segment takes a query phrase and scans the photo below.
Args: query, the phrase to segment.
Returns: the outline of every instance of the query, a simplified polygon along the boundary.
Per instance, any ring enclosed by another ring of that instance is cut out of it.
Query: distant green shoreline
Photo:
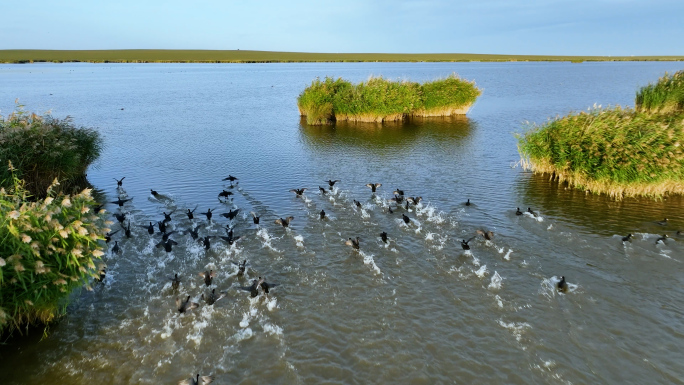
[[[538,61],[578,62],[593,61],[684,61],[684,56],[573,56],[527,55],[470,54],[454,53],[432,54],[344,53],[315,53],[238,50],[0,50],[0,63],[71,62],[116,63],[272,63],[295,62],[470,62],[474,61],[491,62]]]

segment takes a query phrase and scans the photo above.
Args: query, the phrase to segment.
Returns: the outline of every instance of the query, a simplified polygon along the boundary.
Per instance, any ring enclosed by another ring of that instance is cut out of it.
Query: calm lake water
[[[134,225],[131,240],[115,235],[123,252],[107,255],[108,277],[92,292],[75,293],[66,317],[41,341],[40,331],[0,347],[0,376],[2,384],[142,384],[175,383],[196,373],[213,375],[218,384],[432,384],[436,383],[579,384],[610,383],[684,384],[684,240],[674,234],[684,228],[684,202],[680,196],[657,201],[630,199],[619,202],[560,186],[520,169],[514,133],[524,131],[527,121],[541,123],[555,116],[597,105],[632,105],[636,89],[684,66],[676,62],[625,63],[367,63],[281,64],[62,64],[0,65],[0,115],[11,113],[16,97],[28,110],[72,117],[77,125],[96,127],[105,138],[106,149],[87,177],[112,202],[121,193],[134,198],[122,208],[136,225],[164,219],[162,212],[174,211],[170,227],[182,232],[193,224],[182,212],[197,206],[197,213],[217,208],[212,223],[196,213],[201,235],[224,235],[228,219],[217,215],[239,207],[233,230],[241,239],[231,246],[216,237],[208,251],[187,235],[171,235],[179,244],[169,253],[154,247],[160,238]],[[315,77],[334,76],[361,82],[371,75],[425,81],[454,73],[475,81],[484,92],[467,117],[413,121],[405,124],[308,127],[298,116],[296,97]],[[259,276],[277,285],[266,299],[238,289]],[[407,211],[387,202],[396,188],[424,200]],[[239,177],[230,203],[220,203],[216,195],[230,184],[220,181],[230,174]],[[175,308],[176,297],[189,296],[201,306],[182,316]],[[494,231],[493,240],[473,239],[469,253],[461,249],[460,240],[474,236],[477,229]],[[214,289],[228,294],[212,307],[199,299]],[[571,285],[564,295],[553,289],[562,274]],[[211,269],[218,274],[209,288],[198,273]],[[239,278],[233,261],[248,259],[246,275]],[[275,218],[294,216],[289,230],[273,223]],[[319,192],[329,178],[342,180],[324,195]],[[360,252],[345,245],[345,239],[361,237]],[[168,278],[177,272],[183,279],[177,293]],[[516,207],[534,209],[539,216],[515,215]],[[664,244],[654,243],[660,233],[673,237]],[[620,237],[634,232],[634,242],[623,244]],[[375,196],[364,185],[382,183]],[[301,199],[288,190],[308,187]],[[261,216],[261,225],[253,225],[250,210]],[[384,230],[390,236],[387,246],[378,237]],[[119,192],[113,179],[126,177]],[[150,188],[164,195],[160,200],[150,195]],[[409,226],[402,221],[402,213],[411,218]],[[667,227],[654,223],[669,217]]]

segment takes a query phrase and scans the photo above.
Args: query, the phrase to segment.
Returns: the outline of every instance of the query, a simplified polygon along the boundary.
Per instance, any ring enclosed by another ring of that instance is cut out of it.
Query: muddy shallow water
[[[179,243],[170,254],[154,246],[160,239],[135,226],[131,240],[115,236],[122,248],[121,254],[107,253],[108,278],[92,292],[75,293],[66,316],[41,342],[38,332],[0,347],[0,377],[8,384],[175,383],[196,373],[213,375],[216,383],[348,384],[385,383],[664,383],[684,383],[684,321],[684,239],[674,233],[684,228],[684,201],[678,196],[655,202],[636,198],[618,202],[562,186],[520,170],[514,133],[522,131],[526,121],[538,122],[597,104],[633,105],[634,91],[666,72],[682,69],[682,63],[360,63],[216,65],[208,64],[60,64],[0,65],[0,114],[8,115],[16,98],[31,111],[51,111],[56,117],[72,116],[76,124],[97,127],[105,137],[106,150],[88,173],[89,180],[111,201],[122,193],[134,199],[123,207],[135,225],[164,219],[162,213],[175,210],[169,226],[180,231],[201,223],[200,235],[224,235],[228,219],[217,215],[239,207],[233,230],[241,239],[231,246],[216,237],[208,251],[187,235],[171,235]],[[296,96],[314,77],[330,75],[361,81],[372,75],[425,81],[454,73],[475,81],[484,92],[467,117],[417,120],[401,124],[340,124],[335,127],[309,127],[297,116]],[[237,289],[260,276],[277,285],[265,299]],[[407,211],[388,202],[396,188],[424,199]],[[189,295],[201,307],[179,316],[174,299]],[[475,238],[468,253],[459,244],[480,229],[494,231],[494,239]],[[198,206],[197,212],[217,208],[211,224],[200,214],[191,222],[182,212]],[[199,300],[213,289],[228,294],[212,307]],[[211,269],[218,274],[209,288],[198,273]],[[562,274],[570,284],[568,293],[557,293],[555,285]],[[245,277],[236,277],[236,261],[249,260]],[[225,188],[235,194],[228,203],[220,203],[216,195]],[[175,293],[168,278],[177,272],[184,279]],[[288,230],[274,223],[274,219],[295,216]],[[345,239],[361,237],[359,252],[344,244]],[[342,180],[324,194],[319,192],[329,178]],[[220,180],[230,174],[240,178],[233,188]],[[533,209],[538,215],[515,215],[516,207]],[[374,196],[364,184],[383,183]],[[250,210],[262,215],[259,227],[253,224]],[[623,244],[620,237],[634,232],[634,242]],[[673,239],[655,245],[658,235],[669,234]],[[308,187],[302,198],[288,190]],[[383,230],[389,234],[389,245],[379,239]],[[112,178],[125,177],[121,191]],[[164,195],[160,200],[149,194],[152,188]],[[654,222],[670,218],[666,227]]]

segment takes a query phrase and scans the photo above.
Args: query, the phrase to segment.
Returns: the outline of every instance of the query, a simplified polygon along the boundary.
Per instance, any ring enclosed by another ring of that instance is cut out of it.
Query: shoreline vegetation
[[[354,84],[344,79],[327,77],[323,80],[317,78],[296,98],[300,115],[306,117],[307,124],[312,125],[330,124],[335,121],[364,122],[373,122],[378,123],[405,120],[409,118],[465,115],[482,91],[476,87],[474,82],[463,80],[453,74],[448,77],[427,82],[422,84],[405,80],[401,81],[393,81],[378,77],[371,77],[365,82]]]
[[[99,277],[97,263],[103,255],[102,244],[109,222],[105,222],[89,189],[80,189],[75,185],[85,180],[85,170],[99,155],[102,144],[98,131],[76,127],[67,119],[61,120],[24,112],[20,107],[19,111],[14,112],[5,120],[0,117],[0,160],[2,164],[0,171],[0,336],[39,324],[47,325],[65,311],[70,292],[89,284],[90,279]],[[79,193],[63,194],[78,189]]]
[[[0,117],[0,174],[0,187],[13,187],[13,174],[25,182],[25,188],[33,197],[44,198],[50,185],[57,192],[73,192],[87,187],[86,174],[87,167],[99,157],[104,143],[95,129],[74,126],[69,117],[61,120],[48,115],[41,116],[34,113],[26,113],[20,104],[17,109],[6,118]],[[14,165],[14,172],[5,167],[9,161]],[[56,186],[52,183],[56,178],[61,183]]]
[[[587,61],[684,61],[684,56],[565,56],[543,55],[516,55],[449,53],[415,54],[407,53],[319,53],[240,50],[170,50],[148,49],[100,50],[45,50],[13,49],[11,50],[0,50],[0,63],[27,63],[50,62],[59,63],[68,62],[115,63],[276,63],[299,62],[504,62],[527,61],[551,61],[580,63]]]
[[[531,170],[535,173],[550,175],[550,179],[565,182],[572,186],[617,199],[640,196],[660,198],[669,194],[684,194],[684,100],[684,70],[671,75],[666,74],[655,83],[642,88],[637,92],[635,109],[619,107],[605,108],[595,107],[585,112],[574,113],[552,120],[541,126],[532,126],[525,134],[517,136],[522,168]]]

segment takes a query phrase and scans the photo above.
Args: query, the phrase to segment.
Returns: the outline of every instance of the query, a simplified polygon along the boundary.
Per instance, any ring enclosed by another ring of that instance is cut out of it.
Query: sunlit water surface
[[[524,131],[527,121],[541,123],[552,117],[598,105],[633,105],[635,90],[665,73],[682,69],[682,63],[381,63],[329,64],[58,64],[0,65],[0,111],[5,116],[13,110],[15,97],[29,110],[73,117],[75,124],[98,128],[107,145],[99,161],[88,172],[89,181],[111,201],[123,194],[134,199],[123,207],[134,224],[131,240],[115,234],[123,252],[104,257],[109,270],[105,283],[74,295],[65,318],[41,341],[40,330],[0,348],[0,376],[6,384],[64,384],[175,383],[198,372],[224,384],[549,383],[684,383],[684,240],[674,234],[684,227],[684,204],[679,196],[657,201],[629,199],[619,202],[555,184],[520,170],[514,133]],[[403,124],[308,127],[297,114],[296,96],[314,77],[335,76],[361,82],[371,75],[425,81],[454,73],[475,81],[484,92],[466,118],[430,119]],[[182,212],[195,207],[201,235],[224,235],[228,219],[217,215],[239,207],[234,232],[242,238],[232,246],[216,237],[208,251],[181,231],[193,225]],[[160,220],[172,210],[175,247],[170,254],[153,246],[160,240],[136,225]],[[260,276],[277,285],[267,297],[252,298],[237,288]],[[424,199],[407,211],[387,202],[396,188]],[[230,174],[239,177],[230,203],[220,203],[216,195],[230,184],[220,180]],[[472,237],[478,229],[494,231],[493,240],[473,239],[469,253],[461,249],[460,240]],[[189,295],[200,308],[179,316],[174,299]],[[213,288],[228,295],[211,307],[199,299]],[[198,273],[211,269],[218,273],[212,285],[207,288]],[[558,293],[554,287],[563,274],[571,285],[568,293]],[[234,261],[248,259],[247,275],[239,279]],[[183,279],[179,291],[174,293],[168,278],[177,272]],[[294,216],[289,230],[273,223],[276,218]],[[349,237],[361,237],[360,252],[344,244]],[[319,192],[329,178],[342,180],[324,194]],[[533,209],[538,215],[515,216],[516,207]],[[211,223],[197,213],[217,208]],[[364,184],[383,183],[374,196]],[[673,237],[664,244],[654,244],[660,233]],[[253,225],[250,210],[262,216],[260,226]],[[634,242],[623,244],[620,237],[634,232]],[[308,187],[301,199],[288,190]],[[389,233],[389,245],[378,238],[382,231]],[[150,196],[150,188],[164,195],[160,200]],[[118,191],[114,178],[126,177]],[[402,213],[411,218],[409,226],[402,221]],[[669,217],[667,227],[654,223]]]

